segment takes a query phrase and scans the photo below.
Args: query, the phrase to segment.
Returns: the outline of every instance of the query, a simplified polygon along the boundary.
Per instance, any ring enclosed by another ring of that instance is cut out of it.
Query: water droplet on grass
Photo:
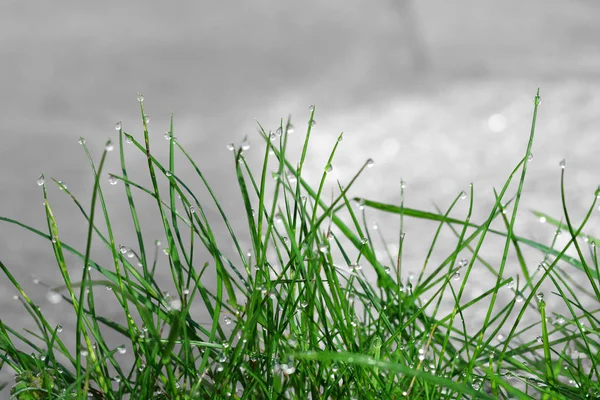
[[[452,279],[455,281],[458,281],[460,278],[460,272],[456,271],[458,272],[456,272],[452,275]]]
[[[544,271],[546,270],[548,266],[546,262],[547,261],[542,261],[538,266],[538,271]]]
[[[178,311],[180,310],[182,305],[181,300],[177,299],[172,299],[169,304],[169,307],[174,310]]]
[[[124,354],[128,351],[127,350],[126,348],[125,345],[119,345],[121,346],[117,347],[117,350],[119,354]]]
[[[545,216],[540,216],[539,218],[539,222],[542,223],[546,223],[547,220]]]
[[[467,198],[467,193],[463,191],[462,191],[460,195],[460,199],[463,200]]]
[[[519,293],[515,297],[515,301],[518,303],[520,303],[524,301],[525,299],[523,295]]]
[[[120,121],[116,123],[115,126],[115,130],[120,131],[122,128],[122,122]]]
[[[51,290],[46,293],[46,297],[49,303],[53,304],[57,304],[61,302],[62,300],[62,295],[55,291]]]
[[[224,321],[226,325],[230,325],[232,323],[232,319],[228,316],[225,316],[224,319]]]
[[[539,301],[543,301],[544,299],[544,295],[541,291],[540,293],[537,293],[536,297]]]
[[[150,121],[150,119],[149,115],[145,114],[144,117],[144,121],[147,125]]]
[[[235,145],[232,143],[230,143],[226,145],[226,148],[230,151],[234,151],[235,149]]]
[[[111,141],[108,141],[108,142],[105,147],[105,150],[108,152],[110,152],[114,150],[114,146]]]
[[[559,164],[559,165],[563,170],[566,166],[566,160],[564,159],[562,159]]]
[[[289,124],[287,129],[287,133],[291,134],[295,132],[293,131],[295,130],[293,125],[291,124]]]
[[[321,244],[319,247],[319,251],[322,253],[327,253],[328,251],[327,245],[325,244]]]
[[[137,99],[139,102],[143,102],[144,101],[144,97],[140,92],[137,97]]]
[[[63,330],[63,329],[62,325],[57,325],[56,329],[57,333],[61,333]]]
[[[348,265],[348,267],[351,273],[355,273],[360,270],[362,269],[362,265],[358,263],[352,263]]]
[[[401,179],[400,184],[401,189],[404,189],[406,187],[406,183],[403,179],[402,181]]]
[[[325,170],[326,173],[331,173],[333,170],[333,166],[330,164],[329,163]]]
[[[309,107],[309,111],[312,112],[315,110],[315,105],[310,105]]]
[[[543,337],[541,336],[537,336],[536,339],[537,343],[541,343],[539,344],[543,343]]]
[[[498,333],[497,338],[498,341],[502,341],[506,338],[505,337],[502,333]]]
[[[86,140],[82,137],[80,137],[78,141],[79,144],[83,146],[85,143],[86,145]]]
[[[84,357],[88,356],[89,355],[89,351],[85,349],[83,349],[80,351],[80,355]]]
[[[314,127],[316,124],[316,120],[312,119],[314,120],[311,120],[310,125],[312,127]]]
[[[37,185],[39,186],[43,186],[45,183],[45,179],[43,175],[43,174],[39,176],[39,177],[36,181]]]
[[[109,184],[115,186],[113,185],[117,185],[118,181],[119,180],[115,177],[111,175],[108,178],[108,182]]]
[[[532,161],[534,157],[534,154],[531,152],[529,152],[528,157],[528,161]]]
[[[194,214],[196,211],[194,207],[195,206],[190,206],[190,213]]]
[[[250,149],[250,143],[245,141],[243,142],[241,147],[242,151],[246,151]]]
[[[369,158],[366,163],[366,165],[368,168],[372,168],[374,166],[374,162],[373,159]]]
[[[269,135],[269,139],[271,140],[275,140],[277,137],[277,135],[273,132],[272,131]]]

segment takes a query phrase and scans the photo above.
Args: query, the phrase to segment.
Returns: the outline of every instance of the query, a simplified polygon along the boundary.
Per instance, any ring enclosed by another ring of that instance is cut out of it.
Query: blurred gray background
[[[376,163],[357,183],[351,195],[398,203],[400,179],[406,180],[405,206],[435,211],[434,203],[443,209],[473,181],[476,195],[473,221],[479,223],[486,217],[494,201],[492,187],[499,189],[526,151],[535,91],[540,86],[543,103],[515,233],[550,244],[553,228],[540,224],[528,211],[533,208],[561,217],[559,160],[567,158],[566,196],[573,220],[578,224],[591,202],[599,180],[600,76],[600,6],[592,0],[459,1],[343,0],[292,2],[116,2],[86,3],[63,1],[33,3],[7,0],[0,5],[0,116],[0,213],[46,231],[41,189],[35,184],[40,172],[63,181],[87,208],[94,181],[78,137],[84,137],[97,163],[106,139],[118,140],[113,124],[122,120],[124,129],[140,140],[142,133],[137,93],[144,93],[153,150],[160,160],[167,161],[167,143],[162,137],[174,112],[176,138],[197,160],[249,250],[232,155],[225,146],[248,135],[252,146],[246,155],[258,174],[265,147],[256,131],[255,117],[266,129],[275,130],[281,119],[291,114],[296,130],[289,144],[298,148],[302,142],[312,103],[317,108],[306,170],[307,180],[316,186],[338,134],[345,133],[334,163],[334,176],[345,185],[370,156]],[[65,302],[53,306],[45,300],[45,291],[31,282],[34,277],[52,286],[62,283],[49,243],[13,225],[0,223],[0,258],[54,323],[65,325],[64,340],[73,337],[74,321]],[[50,203],[57,216],[62,240],[83,249],[87,226],[68,196],[49,184]],[[406,219],[405,268],[418,274],[437,225]],[[132,247],[136,243],[122,184],[110,186],[102,179],[118,242]],[[4,277],[0,278],[0,319],[17,327],[34,327],[13,297],[15,289]],[[147,240],[163,239],[153,202],[136,192]],[[368,210],[370,224],[376,222],[390,243],[397,243],[398,220]],[[147,183],[145,159],[130,146],[126,149],[131,177]],[[492,237],[482,250],[490,263],[498,266],[504,242]],[[455,238],[448,232],[429,265],[436,265],[453,249]],[[97,305],[108,317],[121,318],[109,296]],[[202,194],[206,192],[191,170],[183,168],[181,176]],[[490,274],[476,263],[473,281],[489,282]],[[119,174],[117,151],[111,153],[105,171]],[[220,220],[210,199],[204,194],[207,215],[218,225]],[[232,247],[223,225],[215,227],[222,247]],[[526,250],[532,271],[544,255]],[[460,204],[452,216],[465,218],[468,200]],[[518,273],[512,252],[506,276]],[[586,231],[597,235],[597,211]],[[96,240],[94,250],[100,260],[109,260]],[[159,272],[166,280],[171,276],[164,258]],[[69,257],[70,268],[80,274],[81,262]],[[468,299],[484,290],[473,284]],[[330,178],[325,193],[337,186]]]

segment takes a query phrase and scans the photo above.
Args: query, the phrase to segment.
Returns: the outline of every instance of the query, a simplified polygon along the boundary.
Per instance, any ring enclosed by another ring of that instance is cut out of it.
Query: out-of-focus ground
[[[493,187],[499,189],[526,151],[536,88],[540,87],[543,100],[515,233],[550,244],[553,228],[538,223],[528,210],[533,208],[561,217],[559,160],[567,158],[566,194],[572,221],[579,223],[593,199],[599,176],[600,80],[600,6],[592,1],[510,1],[496,2],[427,0],[411,3],[389,0],[380,2],[342,1],[289,3],[260,1],[239,4],[199,2],[157,3],[111,1],[85,5],[72,1],[32,4],[7,0],[0,5],[0,116],[0,213],[45,230],[41,191],[35,182],[40,172],[63,181],[86,206],[94,183],[78,138],[83,135],[97,162],[105,139],[117,139],[114,123],[122,120],[125,131],[141,138],[137,92],[143,92],[155,154],[166,161],[166,142],[163,138],[171,111],[175,116],[175,134],[182,145],[194,156],[223,205],[241,236],[246,232],[232,158],[224,145],[249,135],[252,145],[246,157],[257,168],[264,154],[254,118],[273,131],[289,113],[297,130],[291,142],[300,147],[312,103],[317,107],[306,172],[311,184],[316,184],[339,132],[345,135],[334,162],[334,174],[344,185],[370,156],[376,163],[355,186],[351,194],[386,202],[399,202],[399,179],[406,180],[405,206],[435,211],[433,202],[443,209],[472,181],[476,190],[473,222],[483,222],[493,203]],[[62,336],[68,344],[74,336],[74,320],[67,304],[47,304],[44,289],[31,283],[33,275],[52,286],[61,282],[49,243],[17,227],[3,223],[0,227],[0,259],[21,282],[51,321],[65,326]],[[51,186],[49,199],[58,219],[62,240],[83,249],[86,225],[68,196]],[[418,274],[435,231],[436,224],[406,219],[405,268]],[[122,185],[109,186],[102,180],[118,243],[133,245],[135,241]],[[13,326],[35,328],[22,309],[8,280],[1,278],[0,319]],[[137,194],[147,240],[163,239],[152,202]],[[491,275],[477,262],[465,298],[471,299],[483,291]],[[391,243],[397,242],[398,219],[367,211]],[[145,159],[128,147],[129,174],[145,182]],[[491,237],[482,250],[491,264],[499,265],[504,241]],[[442,261],[456,242],[451,233],[440,240],[430,266]],[[113,299],[98,299],[98,308],[111,318],[120,318]],[[111,153],[106,172],[119,173],[117,152]],[[542,254],[525,250],[533,272]],[[515,256],[510,254],[507,277],[518,272]],[[223,247],[230,247],[224,227],[216,229]],[[202,194],[201,182],[185,169],[181,177],[192,180]],[[468,201],[461,202],[453,216],[465,217]],[[215,206],[207,205],[208,218],[219,221]],[[596,211],[587,231],[595,234],[598,218]],[[67,258],[73,271],[81,269],[77,259]],[[159,276],[171,279],[165,260]],[[475,310],[472,327],[481,323],[483,316]],[[557,302],[548,291],[546,297],[550,309]],[[93,251],[100,255],[102,246],[96,241]]]

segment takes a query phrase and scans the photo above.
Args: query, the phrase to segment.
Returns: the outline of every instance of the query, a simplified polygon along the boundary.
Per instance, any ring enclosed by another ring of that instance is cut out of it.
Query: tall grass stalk
[[[49,241],[64,285],[49,289],[47,299],[53,303],[63,300],[73,307],[76,333],[74,346],[62,340],[61,327],[53,326],[1,259],[0,267],[17,292],[16,296],[39,330],[19,332],[10,320],[0,319],[0,368],[14,371],[15,380],[2,384],[14,399],[210,399],[530,399],[600,399],[598,309],[589,310],[583,305],[600,303],[597,239],[583,233],[600,193],[597,189],[586,217],[576,226],[566,208],[564,163],[561,175],[561,197],[564,214],[560,221],[537,210],[532,213],[558,229],[550,246],[517,235],[515,225],[531,155],[540,96],[535,96],[530,136],[525,153],[500,190],[486,220],[479,224],[470,221],[474,208],[474,186],[457,196],[446,211],[431,212],[404,206],[404,182],[400,182],[400,206],[362,197],[348,197],[353,185],[373,160],[365,160],[354,177],[326,200],[323,192],[343,133],[335,143],[315,191],[303,176],[316,109],[312,105],[300,159],[295,167],[285,154],[293,127],[289,118],[272,133],[258,124],[258,134],[265,143],[263,165],[258,179],[245,159],[250,145],[230,146],[243,208],[235,217],[247,219],[252,249],[247,253],[203,173],[176,138],[172,114],[168,133],[168,162],[163,164],[153,155],[142,95],[138,96],[144,130],[140,141],[117,124],[121,174],[109,174],[110,184],[122,183],[136,238],[118,237],[104,198],[103,165],[115,146],[108,141],[97,166],[83,138],[81,142],[88,158],[94,183],[89,210],[59,181],[53,180],[72,201],[85,220],[86,246],[81,252],[62,240],[43,174],[38,181],[44,200],[47,229],[38,229],[4,216],[0,221],[18,226]],[[404,217],[438,222],[438,226],[417,280],[403,271]],[[204,210],[207,205],[178,174],[176,159],[188,165],[202,181],[225,224],[237,258],[228,258]],[[365,210],[377,210],[400,220],[397,254],[377,252]],[[142,212],[136,199],[146,195],[154,200],[166,241],[165,258],[158,260],[160,242],[150,248],[140,222]],[[146,158],[151,186],[146,187],[128,177],[125,148],[130,145]],[[456,247],[441,264],[427,267],[442,228],[452,231],[457,238]],[[95,306],[96,295],[114,295],[123,313],[125,324],[101,315]],[[487,268],[491,278],[482,293],[470,301],[463,300],[474,268]],[[504,237],[503,257],[496,267],[479,253],[489,235]],[[569,314],[550,313],[539,287],[549,279]],[[538,250],[545,258],[532,276],[521,246]],[[510,247],[516,252],[522,276],[516,280],[506,274]],[[103,244],[113,260],[109,264],[92,258],[92,242]],[[470,198],[466,218],[450,216],[460,198]],[[464,321],[474,309],[484,316],[482,325],[473,331]],[[171,283],[156,279],[158,264],[169,266]],[[77,275],[68,268],[66,252],[79,258]],[[571,238],[565,248],[554,248],[560,230]],[[107,333],[121,337],[123,346],[110,346]],[[519,175],[517,192],[509,198],[510,184]],[[490,228],[499,216],[506,230]],[[502,303],[500,293],[512,293],[511,301]],[[575,247],[577,257],[565,254],[570,245]],[[133,247],[118,245],[118,241],[136,241]],[[275,163],[276,172],[268,176],[269,163]],[[208,321],[193,318],[200,313],[208,316]],[[587,256],[580,240],[587,242]],[[268,191],[272,177],[275,187]]]

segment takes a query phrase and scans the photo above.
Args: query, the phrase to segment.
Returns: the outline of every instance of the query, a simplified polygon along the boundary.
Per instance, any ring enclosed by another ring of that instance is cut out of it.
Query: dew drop
[[[315,110],[315,105],[310,105],[309,107],[309,111],[312,112]]]
[[[291,134],[294,133],[294,126],[291,124],[289,124],[287,129],[287,133]]]
[[[524,301],[524,296],[520,293],[515,296],[515,301],[518,303],[520,303]]]
[[[528,161],[532,161],[534,157],[534,154],[531,152],[529,152],[528,157]]]
[[[243,142],[241,147],[242,151],[246,151],[250,149],[250,143],[246,141]]]
[[[376,223],[374,223],[372,228],[374,229],[372,230],[377,230],[379,229],[379,225]]]
[[[566,166],[566,160],[564,159],[562,159],[559,164],[559,165],[563,170]]]
[[[196,211],[194,207],[192,206],[190,206],[190,213],[194,214]]]
[[[117,347],[117,350],[119,354],[124,354],[128,351],[127,350],[126,348],[125,345],[119,345],[121,346]]]
[[[538,292],[540,293],[537,293],[536,297],[539,301],[543,301],[544,299],[544,294],[542,292]]]
[[[143,102],[144,101],[144,97],[140,92],[137,97],[137,99],[139,102]]]
[[[181,300],[177,299],[172,299],[169,305],[171,309],[179,311],[180,310],[182,305]]]
[[[105,147],[105,150],[108,152],[110,152],[114,150],[114,146],[111,141],[108,141]]]
[[[537,343],[541,343],[539,344],[543,343],[543,337],[541,336],[537,336],[536,339]]]
[[[462,191],[460,195],[460,199],[463,200],[467,198],[467,196],[466,192]]]
[[[362,265],[358,263],[352,263],[348,265],[348,267],[350,270],[350,272],[355,273],[360,270],[362,269]]]
[[[539,222],[542,223],[546,223],[547,220],[545,216],[540,216],[539,218]]]
[[[310,125],[312,127],[314,127],[316,124],[316,120],[312,119],[314,120],[311,120]]]
[[[144,117],[144,121],[147,125],[150,121],[150,119],[149,115],[145,114]]]
[[[119,248],[120,253],[123,254],[127,253],[128,250],[130,250],[126,247],[122,245],[120,245]]]
[[[276,133],[278,136],[282,136],[283,131],[281,127],[279,127],[278,129],[277,127]]]
[[[546,262],[544,261],[542,261],[538,266],[538,271],[545,271],[547,268],[548,267]]]
[[[406,187],[406,183],[403,179],[402,181],[401,179],[400,184],[401,189],[404,189]]]
[[[115,186],[113,185],[117,185],[118,181],[119,180],[115,177],[111,175],[108,178],[108,182],[109,184]]]
[[[452,275],[452,279],[455,281],[458,281],[460,278],[460,272],[456,271],[458,272],[456,272]]]
[[[230,325],[232,323],[232,319],[228,316],[225,316],[224,319],[224,321],[226,325]]]
[[[271,140],[275,140],[277,136],[275,133],[271,132],[269,136],[270,141]]]
[[[45,179],[43,175],[44,174],[40,175],[36,182],[38,186],[43,186],[45,183]]]
[[[115,130],[120,131],[122,128],[122,122],[120,121],[116,123],[115,126]]]
[[[132,258],[136,255],[135,254],[132,250],[130,250],[126,253],[126,257],[128,258]]]
[[[331,173],[333,170],[333,166],[330,164],[329,163],[325,170],[326,173]]]
[[[61,302],[62,300],[62,295],[55,291],[51,290],[46,293],[46,297],[49,303],[53,304],[57,304]]]
[[[373,159],[369,158],[366,163],[366,165],[368,168],[372,168],[374,166],[374,162]]]
[[[59,334],[60,333],[64,330],[63,329],[62,325],[57,325],[56,330]]]
[[[497,340],[499,341],[503,341],[505,338],[505,336],[501,333],[500,332],[497,336]]]
[[[232,151],[236,150],[235,149],[235,145],[232,143],[230,143],[226,145],[227,150]]]
[[[170,132],[165,132],[165,134],[163,135],[166,140],[171,140],[172,138],[172,134],[171,136]]]
[[[84,145],[86,144],[86,140],[82,137],[80,137],[78,141],[79,144],[83,146]]]
[[[133,142],[132,136],[127,134],[126,133],[126,137],[125,142],[128,144],[132,144]]]
[[[83,349],[80,351],[80,355],[84,357],[88,356],[89,355],[89,351],[85,349]]]

